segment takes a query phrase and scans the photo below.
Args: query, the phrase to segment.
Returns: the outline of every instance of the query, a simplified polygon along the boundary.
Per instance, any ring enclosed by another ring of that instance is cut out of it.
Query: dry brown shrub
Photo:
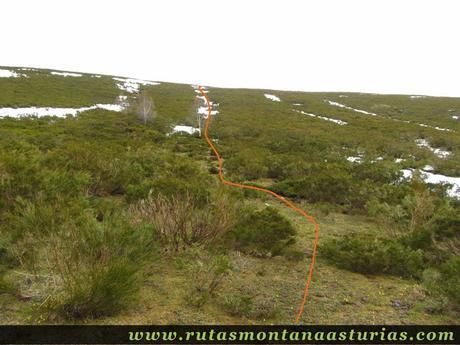
[[[144,222],[153,224],[159,241],[170,250],[177,251],[193,244],[209,244],[228,230],[236,223],[236,212],[230,199],[225,194],[217,193],[208,201],[205,207],[201,207],[196,199],[189,194],[181,195],[175,195],[168,197],[161,194],[155,195],[150,195],[133,206],[130,210],[135,223]]]

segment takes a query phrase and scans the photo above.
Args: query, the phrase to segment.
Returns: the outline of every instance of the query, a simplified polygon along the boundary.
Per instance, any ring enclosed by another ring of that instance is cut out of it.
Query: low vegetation
[[[222,186],[216,176],[216,161],[202,137],[170,132],[174,125],[195,125],[197,103],[193,89],[187,85],[163,83],[142,88],[139,94],[129,94],[118,88],[110,76],[57,77],[44,70],[27,71],[28,78],[0,78],[0,107],[52,106],[77,107],[113,102],[120,95],[125,95],[131,107],[120,113],[99,109],[85,111],[76,117],[0,118],[0,309],[0,321],[7,323],[39,322],[170,323],[285,323],[292,319],[303,290],[313,231],[304,219],[264,194]],[[211,89],[209,94],[221,113],[213,118],[211,134],[224,158],[225,175],[231,180],[268,188],[302,205],[319,220],[321,233],[317,267],[304,321],[329,323],[392,322],[446,323],[457,319],[459,311],[460,201],[447,196],[447,185],[424,184],[415,171],[413,180],[403,178],[402,169],[432,166],[434,173],[460,176],[460,122],[452,120],[452,114],[460,111],[460,99],[431,97],[414,100],[406,96],[323,93],[275,92],[282,102],[267,101],[262,90]],[[432,146],[450,151],[450,156],[441,159],[434,152],[417,146],[415,139],[426,138]],[[376,118],[327,104],[326,99],[380,114]],[[346,121],[344,126],[293,112],[293,108]],[[435,126],[451,128],[451,132],[435,130]],[[360,162],[347,160],[348,156],[360,156]],[[399,308],[401,298],[408,301],[407,307]],[[418,126],[419,121],[433,127]]]

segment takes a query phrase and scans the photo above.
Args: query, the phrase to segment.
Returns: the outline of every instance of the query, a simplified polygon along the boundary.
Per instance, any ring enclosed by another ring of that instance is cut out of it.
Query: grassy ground
[[[181,268],[180,258],[161,258],[150,265],[144,279],[139,297],[130,308],[113,317],[86,321],[90,323],[137,324],[169,324],[194,323],[198,324],[215,323],[255,324],[266,323],[293,323],[300,301],[306,274],[306,260],[294,261],[279,257],[268,259],[255,258],[234,251],[231,255],[232,270],[219,293],[201,308],[191,307],[186,301],[194,278],[186,268]],[[430,312],[432,303],[418,283],[395,277],[381,276],[366,276],[335,268],[319,257],[310,294],[302,322],[324,324],[423,324],[456,323],[456,316],[448,314],[442,315]],[[274,315],[267,318],[255,318],[250,315],[231,315],[221,304],[225,297],[234,292],[257,298],[260,303],[273,303],[275,310]],[[321,218],[321,241],[330,236],[338,236],[344,232],[372,228],[372,224],[358,217],[331,214]],[[2,295],[0,301],[2,308],[2,323],[22,323],[27,321],[24,311],[28,309],[30,302],[18,300],[7,295]],[[310,253],[311,236],[306,236],[307,230],[303,221],[299,219],[295,222],[299,229],[300,236],[297,248]],[[276,205],[284,212],[291,213],[280,205]]]

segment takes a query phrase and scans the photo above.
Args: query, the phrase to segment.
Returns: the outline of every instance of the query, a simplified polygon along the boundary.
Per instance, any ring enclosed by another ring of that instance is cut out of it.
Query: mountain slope
[[[41,322],[154,323],[292,323],[302,294],[314,231],[306,221],[274,199],[254,192],[235,191],[221,186],[215,176],[216,162],[199,132],[198,115],[203,114],[204,103],[191,85],[138,81],[127,78],[79,74],[57,71],[0,67],[0,291],[1,323]],[[314,93],[206,87],[207,93],[213,104],[213,122],[210,132],[224,159],[224,172],[229,180],[262,186],[297,201],[320,222],[320,252],[303,323],[454,323],[458,315],[458,257],[460,173],[460,98],[340,93]],[[170,219],[183,219],[188,236],[172,235]],[[142,110],[146,103],[150,105],[147,118]],[[162,206],[169,211],[161,215]]]

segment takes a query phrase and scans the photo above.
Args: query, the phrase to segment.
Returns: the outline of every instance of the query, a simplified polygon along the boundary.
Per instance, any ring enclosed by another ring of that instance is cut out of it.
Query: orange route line
[[[212,116],[211,113],[212,108],[209,99],[202,86],[198,86],[200,92],[207,102],[208,114],[205,124],[204,131],[204,136],[206,141],[211,148],[218,160],[218,171],[219,179],[223,184],[244,189],[248,189],[255,190],[270,194],[301,215],[305,217],[308,221],[314,225],[315,229],[315,238],[313,244],[313,250],[310,263],[302,300],[295,318],[295,322],[298,324],[303,313],[308,295],[310,285],[312,280],[314,266],[316,260],[318,239],[319,237],[319,226],[315,219],[293,203],[276,193],[270,190],[264,188],[236,183],[226,180],[223,175],[223,162],[219,153],[209,137],[208,131]]]

